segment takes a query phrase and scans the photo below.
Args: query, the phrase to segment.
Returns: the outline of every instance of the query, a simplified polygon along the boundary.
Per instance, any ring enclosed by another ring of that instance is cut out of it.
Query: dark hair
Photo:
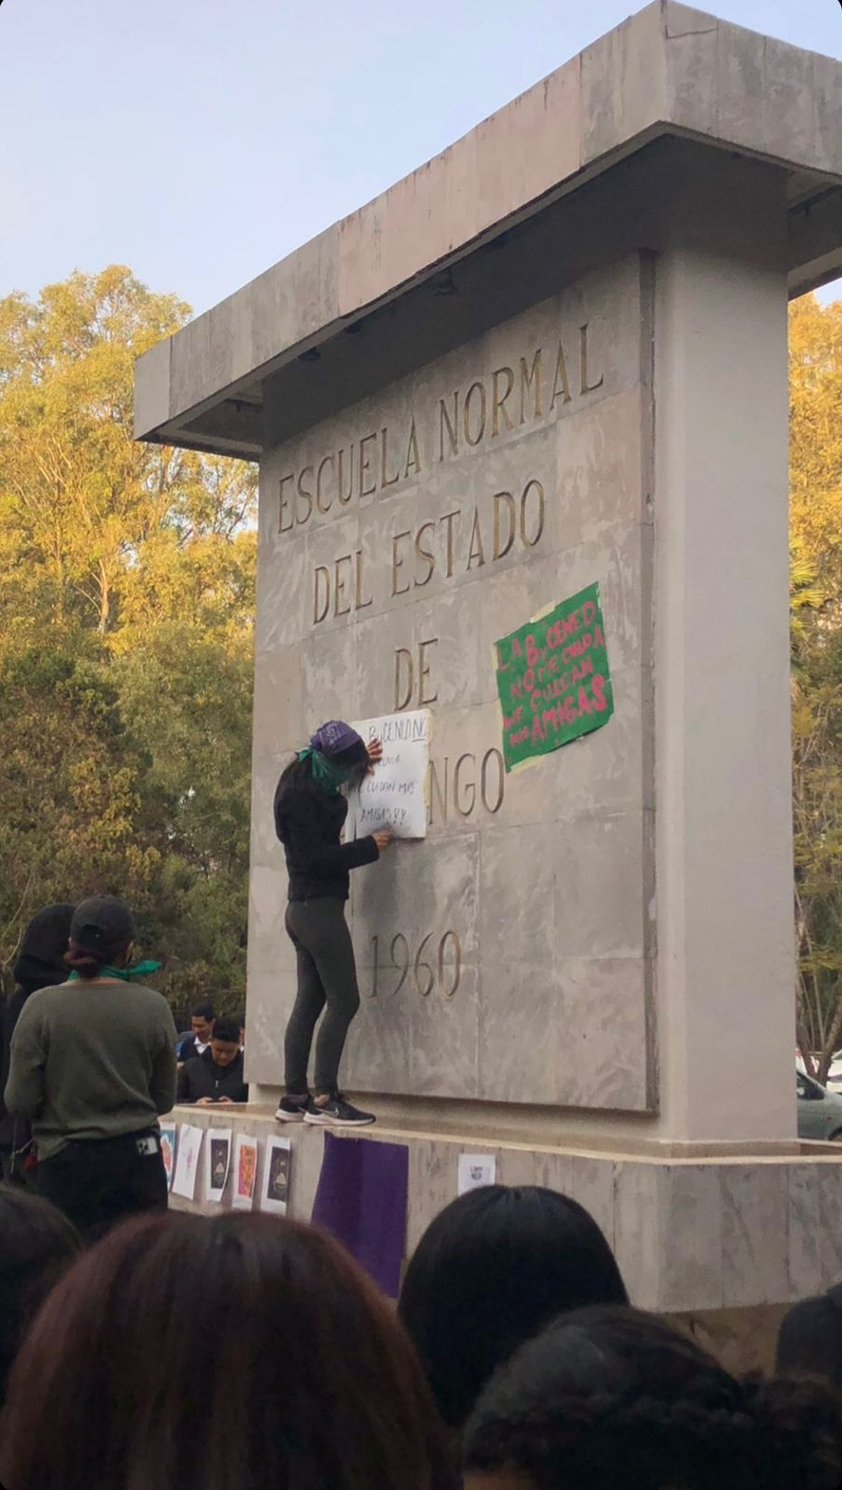
[[[455,1483],[440,1428],[412,1348],[383,1297],[339,1245],[314,1227],[265,1215],[228,1213],[212,1218],[173,1212],[130,1220],[85,1254],[49,1298],[28,1336],[11,1377],[6,1411],[0,1419],[0,1479],[18,1490],[170,1490],[191,1485],[213,1490],[330,1486],[332,1490],[449,1490]]]
[[[777,1371],[785,1376],[809,1376],[823,1378],[842,1390],[842,1285],[836,1285],[821,1296],[811,1297],[797,1303],[789,1310],[780,1327],[777,1349]]]
[[[134,936],[134,923],[128,907],[115,896],[96,896],[82,902],[75,908],[70,929],[70,944],[64,960],[83,979],[93,979],[99,976],[104,966],[111,964],[117,966],[123,965]]]
[[[215,1021],[215,1014],[213,1006],[209,1003],[201,1003],[194,1007],[191,1012],[191,1018],[201,1018],[209,1022]]]
[[[239,1044],[240,1030],[240,1025],[230,1018],[216,1019],[213,1031],[212,1040]]]
[[[64,981],[67,975],[65,960],[74,908],[70,903],[55,903],[42,908],[30,921],[24,934],[19,954],[14,966],[13,973],[16,985],[27,994]]]
[[[399,1304],[400,1314],[414,1341],[443,1418],[452,1427],[461,1426],[491,1373],[521,1344],[560,1312],[593,1303],[628,1303],[627,1295],[617,1264],[599,1227],[582,1205],[547,1188],[494,1185],[467,1192],[444,1209],[428,1227],[408,1267]]]
[[[806,1384],[738,1382],[695,1343],[652,1316],[631,1309],[593,1308],[561,1317],[514,1356],[485,1389],[465,1430],[464,1459],[468,1472],[519,1471],[536,1490],[584,1490],[597,1484],[601,1490],[662,1490],[666,1486],[681,1486],[683,1490],[780,1490],[836,1490],[842,1470],[842,1418],[837,1400],[820,1388]]]
[[[48,1202],[17,1187],[0,1184],[0,1402],[5,1394],[7,1379],[28,1324],[60,1275],[79,1249],[79,1239],[70,1221]]]

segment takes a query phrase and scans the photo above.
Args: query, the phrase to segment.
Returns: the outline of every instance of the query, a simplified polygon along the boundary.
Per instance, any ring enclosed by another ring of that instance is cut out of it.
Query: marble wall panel
[[[294,1001],[295,987],[294,965],[290,959],[271,969],[258,967],[251,950],[249,954],[246,1046],[246,1075],[249,1082],[277,1087],[283,1081],[283,1041],[285,1021]]]
[[[281,770],[290,756],[273,751],[269,754],[254,757],[252,768],[251,797],[251,832],[250,847],[252,868],[264,866],[281,870],[284,866],[283,850],[276,836],[273,811],[274,795]]]
[[[728,1165],[721,1168],[723,1298],[740,1297],[746,1304],[759,1304],[786,1297],[788,1287],[787,1262],[789,1251],[789,1217],[790,1195],[786,1168],[778,1165]]]
[[[284,919],[286,904],[287,876],[282,862],[274,865],[253,865],[250,880],[249,907],[249,927],[250,931],[248,952],[250,968],[269,971],[279,967],[292,968],[294,964],[294,951],[291,943],[284,933]]]
[[[565,957],[606,957],[630,959],[643,957],[646,943],[648,831],[647,814],[632,812],[619,814],[596,814],[553,828],[556,867],[555,886],[555,927],[558,952]],[[629,894],[629,885],[637,885],[638,895]]]
[[[430,837],[423,843],[397,845],[382,863],[356,874],[350,911],[364,1003],[349,1042],[346,1080],[357,1089],[639,1111],[652,1107],[650,963],[652,757],[651,740],[651,333],[647,263],[634,255],[585,278],[382,392],[335,413],[265,456],[261,470],[250,967],[265,1028],[270,970],[290,965],[280,914],[284,875],[271,821],[271,797],[284,757],[326,717],[362,718],[424,703],[431,709]],[[520,773],[503,773],[493,646],[500,636],[595,580],[600,582],[617,706],[607,727]],[[271,1084],[268,1037],[260,1037],[260,1080]],[[423,989],[431,952],[435,988]]]
[[[571,1162],[570,1189],[565,1192],[585,1208],[602,1231],[610,1247],[614,1250],[616,1226],[616,1174],[614,1165],[603,1158],[590,1158],[574,1155]],[[552,1188],[562,1188],[553,1184]]]
[[[259,703],[255,710],[253,749],[255,758],[295,750],[306,732],[306,721],[303,706],[304,652],[296,645],[256,654],[255,662],[255,693]]]
[[[566,549],[582,543],[604,540],[617,530],[652,520],[651,493],[645,479],[644,464],[651,408],[649,391],[638,385],[567,418],[557,426],[559,478],[559,546]]]
[[[660,1199],[658,1166],[650,1163],[618,1162],[614,1168],[614,1253],[632,1304],[638,1308],[655,1310],[659,1308],[662,1252],[659,1242],[658,1224]]]
[[[725,1300],[723,1266],[723,1220],[724,1204],[720,1173],[716,1165],[677,1165],[661,1167],[659,1174],[659,1305],[664,1310],[680,1310],[691,1306],[712,1309],[721,1307]]]
[[[819,1253],[824,1281],[822,1287],[827,1287],[842,1280],[842,1166],[828,1164],[817,1166],[816,1174],[818,1197],[818,1229],[820,1241]]]
[[[825,1286],[821,1252],[821,1237],[819,1211],[819,1191],[815,1167],[790,1166],[787,1172],[789,1200],[788,1235],[788,1288],[785,1297],[801,1298],[820,1293]]]

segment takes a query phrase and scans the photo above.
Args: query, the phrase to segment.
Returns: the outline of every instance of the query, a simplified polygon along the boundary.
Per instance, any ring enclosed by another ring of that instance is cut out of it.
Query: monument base
[[[787,1304],[825,1289],[842,1277],[842,1153],[837,1145],[794,1141],[787,1144],[675,1144],[640,1137],[619,1141],[591,1134],[579,1141],[518,1137],[467,1117],[461,1134],[451,1113],[447,1125],[424,1126],[396,1099],[375,1102],[381,1120],[372,1128],[332,1131],[344,1141],[404,1143],[409,1151],[408,1256],[435,1215],[457,1195],[460,1154],[494,1156],[497,1181],[509,1185],[543,1185],[580,1201],[597,1221],[613,1249],[634,1304],[681,1321],[730,1364],[744,1369],[770,1365],[778,1323]],[[321,1169],[325,1129],[274,1122],[275,1095],[260,1087],[257,1101],[233,1110],[175,1108],[174,1120],[206,1127],[225,1127],[263,1139],[280,1134],[290,1139],[292,1155],[289,1215],[309,1219]],[[171,1198],[178,1209],[215,1213],[219,1204]],[[204,1196],[203,1155],[198,1176],[197,1196]],[[221,1205],[230,1205],[231,1179]]]

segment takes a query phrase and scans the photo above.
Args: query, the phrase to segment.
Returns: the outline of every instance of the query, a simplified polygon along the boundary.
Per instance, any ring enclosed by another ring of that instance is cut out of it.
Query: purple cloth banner
[[[396,1299],[399,1292],[406,1241],[408,1181],[408,1148],[404,1145],[369,1140],[338,1138],[327,1131],[322,1168],[311,1219],[341,1242],[387,1296]]]

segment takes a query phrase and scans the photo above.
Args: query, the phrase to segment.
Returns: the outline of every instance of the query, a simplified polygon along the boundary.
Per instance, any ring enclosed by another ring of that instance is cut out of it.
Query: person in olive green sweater
[[[129,909],[112,896],[85,900],[74,912],[66,961],[70,970],[68,982],[33,993],[23,1010],[13,1036],[5,1100],[8,1111],[31,1122],[37,1152],[36,1189],[65,1212],[85,1237],[94,1237],[125,1216],[148,1209],[167,1207],[168,1190],[160,1147],[158,1117],[172,1108],[176,1090],[176,1029],[165,997],[138,981],[156,969],[157,963],[128,968],[134,929]]]

